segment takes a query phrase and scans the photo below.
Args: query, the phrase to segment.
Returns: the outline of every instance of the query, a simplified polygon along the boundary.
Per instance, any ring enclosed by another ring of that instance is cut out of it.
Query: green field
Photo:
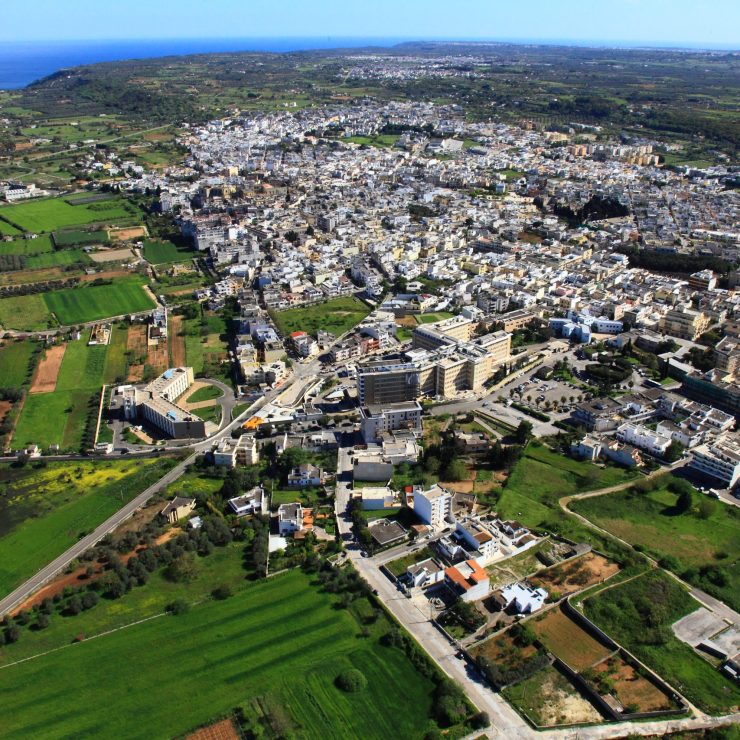
[[[420,324],[434,323],[444,319],[451,318],[454,314],[447,312],[432,312],[434,313],[420,314],[413,315],[419,325]]]
[[[9,254],[34,255],[52,252],[54,251],[54,246],[49,236],[45,235],[41,235],[34,239],[15,239],[8,242],[0,241],[0,254]],[[0,220],[0,224],[4,223]]]
[[[19,449],[37,443],[43,450],[53,444],[58,444],[64,449],[78,451],[82,441],[87,413],[87,406],[93,391],[78,390],[66,391],[59,390],[49,393],[29,394],[26,399],[12,439],[13,449]]]
[[[153,264],[159,264],[188,261],[192,260],[195,255],[192,249],[186,249],[178,247],[170,241],[144,241],[144,258],[149,262]]]
[[[522,457],[512,470],[499,500],[497,508],[502,517],[518,519],[527,526],[538,526],[547,520],[553,510],[558,510],[558,500],[562,497],[584,491],[601,489],[627,482],[638,476],[636,472],[610,466],[603,468],[588,462],[577,461],[554,452],[541,445],[530,444]]]
[[[117,324],[112,327],[111,338],[108,347],[108,351],[103,379],[103,383],[111,384],[125,380],[128,368],[128,363],[126,359],[128,328]]]
[[[676,509],[677,495],[667,489],[668,479],[654,491],[642,492],[629,490],[594,498],[572,502],[570,508],[611,533],[632,544],[640,547],[691,583],[710,592],[736,609],[740,609],[740,574],[738,564],[740,557],[740,510],[695,493],[693,497],[693,508],[681,514]]]
[[[221,389],[213,385],[207,385],[198,389],[187,398],[188,403],[196,403],[220,398],[223,395]]]
[[[142,282],[139,278],[117,279],[112,285],[91,285],[54,291],[45,295],[44,299],[49,311],[54,313],[60,323],[64,325],[71,325],[121,315],[146,311],[154,308],[154,301],[143,291]]]
[[[79,249],[66,249],[68,250],[55,251],[27,257],[25,266],[29,269],[39,269],[60,266],[66,266],[77,263],[89,264],[91,260],[85,251]]]
[[[103,384],[104,373],[109,346],[87,346],[87,340],[88,336],[87,331],[80,340],[68,342],[57,379],[56,391],[88,389],[99,390]]]
[[[332,608],[330,598],[318,590],[302,572],[293,571],[279,577],[246,586],[224,601],[209,600],[194,605],[186,615],[157,618],[3,669],[4,731],[8,736],[166,738],[180,735],[242,705],[249,720],[253,720],[255,704],[279,707],[289,727],[288,734],[299,737],[421,738],[434,725],[430,720],[432,682],[418,674],[400,650],[380,646],[377,637],[390,627],[382,616],[372,627],[369,637],[359,637],[359,623],[350,611]],[[367,688],[355,694],[341,693],[333,684],[337,675],[351,666],[362,671],[368,680]],[[75,701],[71,703],[66,689],[73,674]],[[110,666],[101,682],[100,666]],[[148,584],[139,590],[151,591]]]
[[[333,298],[323,303],[270,313],[283,337],[297,331],[304,331],[311,335],[316,336],[319,330],[329,331],[336,336],[342,335],[351,329],[361,321],[370,313],[370,309],[355,297],[351,296]]]
[[[386,148],[393,147],[399,138],[399,135],[389,134],[377,134],[379,135],[367,136],[356,136],[346,137],[341,141],[349,142],[361,145],[367,145],[379,148]]]
[[[91,531],[128,501],[164,474],[174,464],[170,458],[120,461],[57,463],[51,462],[40,469],[30,465],[20,468],[13,465],[0,465],[0,478],[5,494],[0,500],[0,594],[6,594],[77,541],[80,536]]]
[[[108,236],[106,231],[98,230],[94,231],[72,230],[67,231],[58,231],[53,233],[53,239],[58,248],[62,248],[79,245],[98,244],[103,244],[108,242]]]
[[[191,413],[203,420],[207,422],[212,422],[217,425],[220,425],[222,414],[220,405],[215,405],[197,409],[193,409]]]
[[[50,232],[67,227],[97,223],[111,223],[138,218],[138,210],[121,198],[102,202],[82,205],[71,205],[60,198],[47,199],[28,201],[15,205],[11,205],[0,208],[0,217],[24,231],[39,233]]]
[[[7,341],[0,349],[0,387],[10,387],[19,388],[27,383],[30,359],[35,345],[30,341],[25,341]]]
[[[22,232],[18,229],[2,219],[2,212],[0,209],[0,236],[19,236]]]
[[[651,571],[623,584],[603,591],[593,598],[585,600],[585,614],[614,639],[632,652],[682,693],[689,701],[710,714],[723,714],[740,704],[740,689],[708,662],[702,658],[688,645],[678,640],[671,631],[670,625],[701,606],[673,578],[661,571]]]
[[[0,325],[7,329],[14,329],[30,331],[41,330],[54,326],[42,294],[37,293],[0,299]]]

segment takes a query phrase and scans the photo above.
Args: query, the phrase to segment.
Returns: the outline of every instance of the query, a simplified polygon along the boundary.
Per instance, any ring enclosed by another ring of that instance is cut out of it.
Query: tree
[[[41,630],[45,629],[49,626],[50,620],[48,615],[44,613],[40,613],[37,619],[36,625],[36,629]]]
[[[176,582],[191,582],[196,578],[199,569],[195,557],[192,553],[183,553],[182,555],[174,559],[165,572],[166,577],[170,580]]]
[[[678,442],[674,440],[670,444],[664,454],[664,460],[670,463],[675,462],[680,459],[683,454],[685,449],[683,445]]]
[[[451,481],[459,481],[465,479],[467,475],[467,469],[464,463],[460,459],[454,458],[444,467],[444,478]]]
[[[518,426],[516,431],[515,436],[517,443],[524,445],[528,442],[532,435],[533,425],[529,422],[523,419]]]
[[[183,599],[177,599],[166,606],[166,611],[176,616],[184,614],[189,611],[189,604]]]
[[[683,490],[679,495],[677,500],[676,507],[679,513],[685,513],[691,510],[693,501],[692,494],[690,490]]]
[[[335,683],[340,689],[348,693],[355,693],[364,689],[367,687],[367,680],[363,673],[356,669],[348,669],[336,677]]]

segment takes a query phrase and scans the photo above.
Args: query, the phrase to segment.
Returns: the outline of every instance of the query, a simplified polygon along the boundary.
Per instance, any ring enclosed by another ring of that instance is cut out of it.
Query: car
[[[364,550],[360,552],[360,556],[364,558],[366,558],[368,557],[368,553]]]

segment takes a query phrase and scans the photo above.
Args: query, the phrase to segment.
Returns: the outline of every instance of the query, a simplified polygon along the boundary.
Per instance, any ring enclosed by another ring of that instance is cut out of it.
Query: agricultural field
[[[696,610],[699,605],[673,578],[661,571],[654,570],[586,599],[583,605],[586,616],[617,642],[631,652],[699,708],[711,714],[720,714],[735,710],[740,704],[740,688],[671,632],[671,625],[679,619]]]
[[[175,462],[170,458],[94,462],[37,463],[20,467],[13,464],[0,464],[0,480],[5,494],[0,500],[0,594],[6,594],[77,541],[81,535],[89,532],[170,469]],[[28,401],[48,396],[30,396]]]
[[[558,500],[562,497],[585,491],[596,490],[628,482],[640,474],[612,466],[601,467],[585,461],[577,461],[554,452],[541,445],[530,443],[522,457],[512,470],[497,504],[498,513],[504,518],[516,518],[528,527],[539,526],[551,516],[552,510],[558,508]]]
[[[4,328],[30,331],[47,329],[56,325],[50,315],[43,294],[33,294],[0,298],[0,325]]]
[[[295,571],[258,583],[245,582],[227,601],[204,600],[194,604],[187,614],[156,618],[4,669],[8,685],[3,697],[7,708],[5,731],[18,736],[33,732],[43,711],[45,736],[54,737],[83,734],[150,738],[152,726],[164,737],[178,736],[242,704],[248,717],[253,716],[252,703],[279,706],[293,736],[421,737],[435,725],[430,719],[433,682],[420,676],[400,650],[379,645],[379,638],[390,626],[383,616],[370,626],[370,637],[359,637],[356,610],[335,610],[328,595],[318,590],[302,572]],[[342,693],[333,685],[337,675],[351,666],[362,671],[369,683],[366,689],[355,694]],[[74,674],[76,701],[71,704],[62,688]],[[101,685],[97,666],[116,665]],[[137,591],[157,592],[155,579]],[[35,700],[31,707],[26,699],[32,686]],[[143,674],[155,679],[144,684],[137,679]]]
[[[116,279],[111,285],[90,285],[54,291],[43,296],[49,311],[54,314],[62,325],[71,325],[121,315],[146,311],[154,308],[154,301],[143,289],[143,282],[137,278]]]
[[[46,233],[67,227],[84,225],[94,223],[114,223],[123,220],[137,220],[140,214],[137,208],[121,198],[88,204],[72,205],[61,198],[26,201],[18,204],[0,207],[0,218],[23,231],[35,233]]]
[[[111,384],[125,381],[128,370],[128,361],[126,355],[127,347],[128,327],[125,325],[115,324],[112,329],[103,377],[104,384]]]
[[[87,346],[87,332],[81,339],[68,342],[57,380],[56,390],[79,390],[84,389],[99,390],[103,384],[104,373],[108,346]]]
[[[192,249],[186,248],[181,248],[169,241],[158,241],[150,240],[144,242],[143,254],[145,259],[152,264],[158,265],[160,264],[189,261],[197,255]]]
[[[57,231],[52,234],[55,245],[60,249],[68,247],[93,244],[105,244],[109,241],[108,236],[106,231],[98,230],[91,231],[77,230],[67,230],[63,231]]]
[[[11,241],[0,241],[0,254],[38,255],[55,251],[51,238],[47,235],[42,235],[32,239],[14,239]],[[4,223],[0,221],[0,224]]]
[[[570,504],[571,509],[618,537],[643,549],[667,567],[698,587],[707,590],[736,609],[740,609],[740,573],[737,568],[740,557],[740,539],[737,534],[740,523],[740,511],[734,507],[722,504],[696,492],[692,494],[692,507],[683,513],[676,509],[678,495],[669,489],[672,478],[659,479],[656,489],[647,491],[627,490],[594,498],[575,501]]]
[[[6,387],[19,388],[27,384],[31,357],[35,346],[30,340],[18,341],[4,340],[0,347],[0,387]]]
[[[28,256],[26,259],[26,265],[27,269],[41,269],[60,266],[68,266],[74,264],[90,264],[91,260],[87,253],[80,249],[67,249],[59,251],[42,253],[42,254]]]
[[[77,451],[82,443],[89,402],[93,393],[89,391],[72,390],[74,391],[56,391],[49,393],[30,394],[26,399],[12,439],[12,447],[16,450],[36,443],[44,450],[53,444],[58,444],[62,449]]]
[[[22,234],[21,230],[15,227],[2,219],[2,211],[0,211],[0,236],[19,236]]]
[[[354,327],[370,313],[370,309],[358,299],[353,296],[345,296],[332,299],[320,304],[294,308],[270,313],[282,335],[287,336],[296,331],[303,331],[315,337],[319,330],[329,331],[336,336],[340,336]]]

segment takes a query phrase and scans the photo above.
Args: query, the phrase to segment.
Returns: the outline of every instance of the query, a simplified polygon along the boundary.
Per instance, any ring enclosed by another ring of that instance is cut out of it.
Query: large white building
[[[618,440],[632,445],[649,453],[655,456],[662,457],[670,445],[672,441],[670,437],[663,436],[641,424],[625,423],[618,427],[616,436]]]
[[[259,460],[259,453],[254,435],[248,434],[244,434],[236,440],[229,438],[224,438],[213,451],[214,465],[232,468],[239,466],[255,465]]]
[[[192,367],[179,367],[169,369],[150,383],[142,390],[136,392],[137,409],[139,414],[154,426],[172,438],[183,439],[205,437],[205,422],[180,406],[175,402],[192,384],[194,380]]]
[[[420,486],[415,486],[413,490],[414,510],[417,515],[423,521],[434,528],[443,528],[445,525],[445,521],[451,512],[452,496],[451,492],[437,485],[433,485],[430,489],[425,490]]]
[[[694,469],[718,479],[725,483],[729,487],[733,487],[740,478],[740,445],[736,440],[726,439],[716,442],[708,448],[704,447],[695,450],[690,465]]]
[[[386,404],[373,404],[360,407],[361,427],[364,442],[375,442],[385,433],[401,430],[410,430],[421,434],[422,428],[422,409],[417,400],[412,401]]]

